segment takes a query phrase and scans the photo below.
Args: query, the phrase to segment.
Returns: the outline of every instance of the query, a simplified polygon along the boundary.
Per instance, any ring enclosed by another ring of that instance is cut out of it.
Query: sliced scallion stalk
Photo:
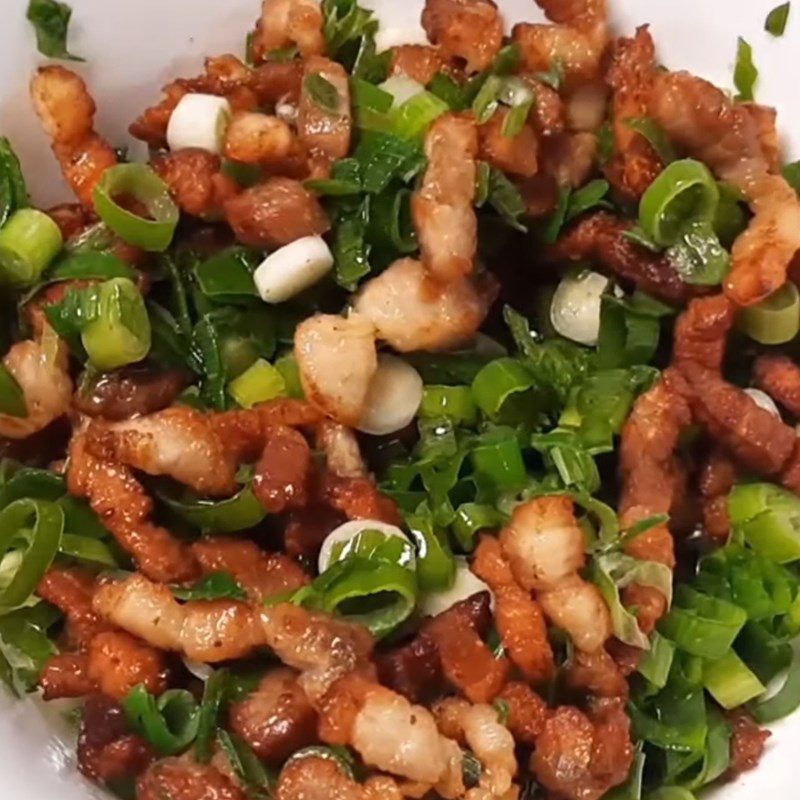
[[[81,333],[81,341],[94,367],[101,371],[109,371],[142,360],[150,350],[151,340],[151,329],[146,307],[141,294],[133,282],[125,278],[117,278],[105,282],[98,287],[97,316],[84,327]]]
[[[0,229],[0,279],[15,286],[29,286],[35,283],[60,251],[63,243],[63,238],[60,230],[54,221],[45,213],[35,209],[24,208],[16,211]]]
[[[724,708],[729,710],[741,706],[764,693],[765,687],[732,649],[718,660],[706,662],[703,673],[703,679],[705,687],[718,703]]]
[[[783,286],[760,303],[742,309],[739,319],[738,325],[749,337],[762,344],[769,345],[783,344],[794,339],[800,330],[800,293],[793,282],[787,281]]]
[[[264,359],[259,358],[239,376],[229,383],[228,392],[239,405],[244,408],[250,408],[259,403],[263,403],[285,394],[286,386],[283,376],[276,368]]]
[[[117,165],[106,170],[94,190],[93,197],[96,212],[107,226],[128,243],[148,251],[163,252],[170,244],[179,219],[179,210],[170,196],[166,185],[148,165],[132,163]],[[115,200],[117,196],[131,196],[146,208],[149,218],[142,217],[126,209]]]

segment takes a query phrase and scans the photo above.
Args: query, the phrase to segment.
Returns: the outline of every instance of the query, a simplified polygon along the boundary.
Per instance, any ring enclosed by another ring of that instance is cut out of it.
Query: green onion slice
[[[29,286],[35,283],[60,251],[63,244],[63,238],[60,230],[54,221],[45,213],[35,209],[24,208],[16,211],[0,229],[0,278],[15,286]]]
[[[797,710],[800,705],[800,651],[796,650],[784,684],[776,694],[755,706],[753,713],[754,719],[763,724],[772,723],[787,716]]]
[[[432,419],[446,418],[457,424],[471,425],[477,421],[478,410],[471,389],[465,386],[450,386],[434,385],[424,387],[422,402],[418,413],[420,417]]]
[[[233,497],[218,501],[213,501],[196,497],[187,492],[177,498],[164,490],[157,491],[158,498],[179,517],[204,533],[229,533],[248,529],[256,526],[265,519],[266,513],[254,496],[250,485],[248,483]]]
[[[198,706],[192,694],[185,690],[173,689],[165,692],[157,698],[148,692],[143,684],[137,684],[121,702],[131,728],[145,739],[161,755],[174,755],[185,751],[196,737],[198,728]]]
[[[229,675],[227,669],[217,669],[205,683],[203,695],[198,711],[197,724],[197,732],[194,745],[194,755],[199,763],[204,764],[209,762],[213,754],[213,747],[216,728],[223,705],[226,699]]]
[[[34,592],[41,578],[49,567],[60,547],[64,528],[64,514],[62,508],[51,501],[43,500],[21,499],[13,502],[0,512],[0,560],[13,550],[22,553],[13,570],[13,574],[0,593],[0,614],[21,607]]]
[[[732,649],[718,660],[705,662],[703,677],[704,685],[715,700],[724,708],[729,710],[738,707],[763,694],[765,688],[754,673],[745,664]]]
[[[81,341],[94,367],[101,371],[108,371],[140,361],[148,354],[151,344],[151,329],[149,317],[142,295],[134,283],[126,278],[115,278],[101,284],[97,290],[97,314],[81,331]]]
[[[800,330],[800,293],[793,282],[787,281],[783,286],[760,303],[742,309],[738,323],[739,327],[750,337],[761,344],[774,345],[786,343],[794,339]]]
[[[409,534],[417,549],[417,577],[420,590],[424,592],[444,591],[451,588],[455,579],[456,565],[455,560],[445,539],[439,535],[434,526],[431,513],[410,513],[405,519]]]
[[[677,242],[684,228],[688,223],[702,221],[713,222],[719,200],[719,190],[712,174],[703,163],[690,159],[685,159],[670,163],[649,187],[642,198],[639,208],[639,225],[648,237],[661,246],[667,247]]]
[[[171,198],[166,185],[149,166],[133,163],[117,165],[106,170],[95,188],[93,196],[96,212],[107,226],[128,243],[148,251],[164,252],[171,243],[179,218],[179,209]],[[146,207],[149,218],[145,218],[126,209],[113,198],[120,196],[131,197]]]

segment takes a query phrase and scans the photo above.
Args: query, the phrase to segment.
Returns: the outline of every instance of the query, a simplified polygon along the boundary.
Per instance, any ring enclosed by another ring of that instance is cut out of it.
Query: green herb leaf
[[[613,156],[614,148],[614,139],[613,130],[610,122],[606,121],[600,128],[597,133],[598,145],[598,161],[601,167],[607,165]]]
[[[330,179],[305,180],[304,185],[313,191],[319,196],[350,196],[359,194],[362,190],[362,186],[359,162],[354,157],[338,160],[333,166]]]
[[[787,1],[771,10],[766,19],[764,28],[767,32],[776,37],[780,37],[784,34],[788,20],[791,3]]]
[[[611,204],[605,198],[610,188],[608,182],[603,179],[596,179],[570,194],[565,216],[565,224],[569,221],[591,209],[599,207],[610,208]]]
[[[486,161],[478,161],[476,167],[476,179],[474,205],[478,208],[483,207],[488,200],[490,189],[490,183],[491,167]]]
[[[407,183],[424,168],[425,162],[422,148],[418,142],[401,138],[389,133],[374,131],[364,131],[353,155],[354,159],[359,163],[364,191],[371,194],[378,194],[384,191],[395,177]]]
[[[438,72],[427,86],[427,90],[447,103],[450,109],[454,111],[462,111],[469,107],[469,103],[463,88],[452,78],[444,73]]]
[[[360,280],[370,272],[370,245],[365,241],[370,218],[371,197],[366,196],[356,205],[340,209],[337,216],[332,247],[335,269],[335,279],[338,284],[349,291],[354,291]]]
[[[561,231],[564,226],[572,192],[571,188],[567,185],[559,187],[556,207],[550,215],[543,222],[538,229],[541,240],[547,244],[552,244],[556,242]]]
[[[37,47],[41,54],[51,58],[78,61],[84,61],[84,59],[70,54],[67,48],[68,29],[72,11],[71,7],[65,3],[57,2],[57,0],[30,0],[27,11],[27,18],[32,24],[36,33]]]
[[[663,164],[666,165],[677,159],[677,155],[672,145],[663,129],[652,118],[642,117],[625,120],[625,124],[630,128],[640,134],[647,140],[654,150]]]
[[[372,38],[377,29],[378,23],[372,11],[362,8],[356,0],[323,0],[321,5],[323,13],[323,34],[327,45],[326,49],[329,56],[339,61],[343,61],[343,56],[351,55],[351,59],[356,57],[350,52],[359,40]]]
[[[491,168],[489,179],[489,187],[488,202],[508,225],[518,231],[525,233],[529,229],[519,220],[526,212],[525,203],[518,189],[503,172],[495,168]]]
[[[752,101],[754,97],[754,88],[758,78],[758,71],[753,62],[751,45],[744,38],[738,37],[737,51],[734,74],[734,85],[738,93],[734,99],[738,101]]]
[[[26,186],[19,161],[7,137],[0,137],[0,227],[16,210],[29,206],[29,200]]]
[[[341,98],[338,90],[334,85],[319,73],[310,73],[305,77],[303,85],[304,90],[318,108],[330,114],[338,114]]]
[[[172,593],[177,599],[185,601],[226,599],[245,600],[247,595],[239,583],[228,572],[215,572],[206,576],[191,587],[172,587]]]

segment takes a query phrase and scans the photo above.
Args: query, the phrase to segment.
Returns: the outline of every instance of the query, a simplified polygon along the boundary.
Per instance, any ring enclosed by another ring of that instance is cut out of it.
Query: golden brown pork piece
[[[323,34],[323,15],[319,4],[313,0],[263,0],[261,13],[252,38],[251,54],[255,64],[267,60],[270,52],[296,46],[304,58],[325,53],[325,42]]]
[[[94,129],[95,104],[83,80],[76,74],[60,66],[53,65],[39,68],[31,82],[30,91],[34,107],[51,142],[53,151],[61,167],[67,182],[85,208],[93,209],[93,191],[106,169],[118,163],[115,151]]]
[[[673,363],[679,370],[682,364],[689,362],[700,365],[721,375],[728,335],[735,320],[735,306],[724,294],[692,300],[676,324],[674,338]]]
[[[738,711],[728,716],[728,721],[732,724],[731,751],[731,761],[727,775],[730,779],[734,779],[744,773],[757,767],[765,749],[765,745],[771,734],[768,730],[760,728],[752,718],[744,711]]]
[[[536,748],[531,760],[531,767],[539,783],[556,797],[566,800],[597,800],[611,788],[625,782],[633,760],[633,747],[630,736],[630,722],[622,706],[611,702],[592,714],[591,718],[576,708],[565,706],[559,708],[550,716],[536,742]]]
[[[438,45],[443,57],[449,60],[455,59],[464,62],[466,71],[470,73],[479,72],[489,67],[502,46],[503,38],[503,23],[495,3],[491,0],[426,0],[422,16],[422,24],[432,44]]]
[[[552,678],[555,672],[553,652],[549,642],[545,620],[540,605],[516,581],[510,567],[502,552],[500,542],[493,537],[483,536],[480,541],[471,567],[473,572],[490,586],[495,598],[495,622],[502,642],[511,661],[520,671],[526,680],[534,684],[543,684]]]
[[[216,536],[195,542],[191,546],[191,551],[197,559],[204,573],[227,572],[244,588],[251,600],[259,602],[266,598],[296,590],[310,581],[303,569],[283,553],[267,553],[259,549],[255,543],[245,539],[222,536]]]
[[[255,690],[242,700],[230,705],[229,716],[231,729],[241,737],[260,758],[272,764],[281,763],[298,750],[314,743],[316,738],[317,715],[297,681],[297,673],[289,668],[279,667],[267,673],[261,680]]]
[[[647,26],[638,27],[635,37],[617,39],[612,50],[611,62],[606,79],[612,90],[612,108],[614,147],[614,155],[604,171],[611,185],[627,200],[637,202],[663,168],[660,158],[646,138],[628,125],[631,120],[645,118],[648,114],[648,104],[655,72],[654,55],[654,45]]]
[[[304,436],[295,429],[283,426],[270,429],[267,434],[262,454],[255,467],[252,485],[253,493],[264,509],[271,513],[281,513],[286,510],[300,508],[308,504],[314,470],[312,452]]]
[[[539,735],[543,732],[546,720],[550,712],[545,701],[527,684],[519,681],[508,682],[496,700],[506,703],[508,707],[508,714],[507,725],[517,743],[525,745],[534,745]]]
[[[444,70],[446,66],[446,62],[438,48],[424,45],[404,45],[392,48],[392,59],[390,69],[390,75],[401,75],[411,78],[426,87],[437,73]]]
[[[210,220],[219,218],[222,214],[225,202],[238,194],[239,189],[235,182],[221,172],[221,161],[219,157],[205,150],[196,148],[187,148],[161,155],[153,160],[152,167],[165,183],[173,199],[182,211],[190,215]]]
[[[727,543],[730,532],[730,522],[728,512],[728,496],[735,483],[737,475],[736,467],[729,455],[719,447],[715,447],[709,454],[702,466],[698,480],[698,486],[702,502],[703,523],[706,533],[715,544],[722,546]]]
[[[456,281],[472,273],[477,247],[477,219],[473,205],[476,176],[476,159],[479,147],[478,128],[472,118],[466,115],[446,114],[436,120],[425,136],[425,152],[429,162],[421,185],[412,198],[412,216],[419,240],[423,264],[430,277],[444,284]]]
[[[619,510],[620,521],[623,527],[629,527],[637,522],[659,514],[669,514],[675,501],[681,481],[682,468],[676,454],[680,432],[691,423],[690,409],[682,395],[674,389],[669,375],[637,400],[631,414],[622,431],[620,450],[620,478],[622,486]],[[651,528],[629,542],[625,552],[637,559],[657,561],[674,569],[675,561],[673,540],[668,525],[664,523]],[[666,600],[655,588],[633,585],[622,591],[626,604],[638,606],[637,616],[641,629],[649,633],[666,610]]]
[[[682,303],[694,293],[693,288],[684,283],[672,265],[664,256],[653,253],[627,239],[623,234],[630,229],[631,224],[618,219],[606,212],[598,212],[582,218],[564,234],[552,250],[551,257],[555,262],[568,261],[585,261],[596,262],[598,266],[624,282],[630,282],[641,290],[669,303]]]
[[[330,223],[318,200],[299,182],[288,178],[275,177],[247,189],[227,201],[224,207],[226,218],[238,240],[243,244],[255,247],[274,249],[290,243],[302,237],[326,233],[330,227]]]
[[[149,745],[138,736],[129,733],[126,716],[120,705],[112,699],[101,694],[95,694],[88,697],[82,709],[77,749],[78,767],[82,774],[91,780],[104,784],[111,784],[127,778],[135,778],[152,762],[154,755]]]
[[[601,60],[608,38],[606,1],[602,0],[536,0],[553,25],[519,23],[513,29],[513,39],[521,48],[524,70],[534,72],[547,71],[558,61],[563,69],[565,85],[569,88],[600,78]]]
[[[310,174],[314,177],[327,177],[334,162],[347,156],[350,149],[352,120],[349,77],[342,64],[320,56],[315,56],[305,60],[297,123],[299,141],[310,157]],[[308,87],[315,76],[324,80],[335,92],[331,108],[323,108]]]
[[[539,168],[537,157],[538,147],[538,138],[531,124],[526,123],[518,134],[510,136],[503,133],[503,128],[508,115],[512,111],[503,108],[494,114],[488,122],[479,127],[481,159],[504,172],[524,178],[534,177]]]
[[[755,384],[795,417],[800,417],[800,368],[790,357],[778,355],[763,355],[758,358],[754,365],[754,378]]]
[[[211,765],[202,765],[193,761],[189,755],[178,758],[171,757],[158,760],[139,776],[136,785],[136,800],[245,800],[246,796],[231,780]]]
[[[190,580],[198,575],[198,566],[187,546],[176,538],[167,530],[152,523],[153,502],[128,468],[120,464],[101,460],[91,455],[87,450],[85,434],[77,434],[70,443],[67,476],[67,489],[74,496],[86,499],[120,546],[133,557],[142,572],[155,580],[176,582]]]
[[[724,286],[726,294],[738,305],[754,305],[784,285],[791,261],[800,246],[800,202],[795,192],[782,176],[770,173],[772,154],[765,151],[760,126],[747,107],[734,103],[721,91],[708,82],[684,72],[675,73],[665,72],[656,76],[650,102],[650,114],[685,152],[708,165],[720,179],[728,181],[744,193],[754,214],[746,231],[737,238],[732,250],[732,265]]]

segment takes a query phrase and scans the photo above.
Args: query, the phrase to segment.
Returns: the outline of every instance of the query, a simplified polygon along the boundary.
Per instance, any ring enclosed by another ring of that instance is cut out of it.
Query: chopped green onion
[[[194,745],[194,755],[199,763],[204,764],[209,762],[213,754],[214,738],[218,720],[226,697],[229,674],[226,669],[217,669],[205,683],[203,695],[198,711],[197,726],[197,733]]]
[[[638,118],[625,119],[625,125],[638,133],[646,139],[653,149],[663,164],[667,165],[676,160],[677,156],[672,145],[663,129],[655,121],[650,118],[644,117]]]
[[[465,750],[462,753],[462,780],[466,789],[470,790],[478,786],[483,772],[482,764],[471,751]]]
[[[796,193],[800,194],[800,161],[797,161],[784,165],[781,170],[781,174],[784,178],[795,191]]]
[[[653,686],[658,689],[663,689],[667,684],[675,653],[675,645],[656,631],[651,635],[650,648],[639,660],[637,671]]]
[[[407,139],[415,139],[423,136],[433,122],[449,110],[448,105],[433,93],[426,91],[422,91],[408,99],[390,113],[390,131],[398,136]]]
[[[418,412],[420,417],[435,419],[446,418],[457,424],[471,425],[477,421],[477,407],[473,398],[473,394],[469,387],[461,386],[447,386],[435,385],[425,387],[422,402]]]
[[[149,166],[142,164],[120,164],[106,170],[94,190],[93,196],[96,213],[115,233],[128,243],[148,251],[161,252],[167,249],[172,240],[179,218],[179,210],[170,196],[166,185]],[[115,196],[129,196],[144,205],[150,218],[145,218],[126,209],[115,201]]]
[[[0,513],[0,561],[10,552],[19,550],[21,556],[15,566],[9,581],[0,591],[0,615],[24,604],[34,592],[39,581],[49,567],[60,547],[64,526],[64,514],[61,507],[50,501],[45,500],[19,499],[4,508]]]
[[[774,695],[754,707],[753,714],[755,720],[763,724],[772,723],[787,716],[797,710],[800,705],[800,656],[796,651],[788,672],[786,680],[780,690]]]
[[[518,136],[523,130],[533,105],[533,100],[529,100],[514,106],[509,110],[504,119],[501,132],[503,136],[511,138]]]
[[[488,201],[508,226],[522,233],[526,233],[528,229],[519,219],[526,213],[525,203],[519,190],[503,172],[495,168],[491,168],[489,179],[489,188]]]
[[[407,515],[405,519],[409,534],[417,549],[417,577],[421,592],[434,592],[449,589],[453,584],[455,578],[456,564],[447,542],[435,530],[432,517],[429,511]]]
[[[353,155],[360,165],[364,191],[370,194],[379,194],[385,190],[393,179],[400,178],[407,181],[417,174],[424,165],[424,160],[419,142],[402,138],[391,133],[378,131],[364,131]]]
[[[426,88],[430,92],[438,97],[446,103],[451,110],[456,111],[464,111],[468,106],[464,92],[461,86],[449,76],[439,71],[433,78]]]
[[[365,108],[377,113],[382,114],[389,112],[394,103],[394,98],[391,93],[360,78],[353,77],[350,82],[353,104],[357,109],[361,108]]]
[[[186,690],[173,689],[165,692],[156,699],[142,684],[138,684],[126,695],[121,704],[132,729],[141,736],[161,755],[174,755],[185,751],[196,737],[198,724],[198,708],[194,697]]]
[[[745,611],[732,603],[700,593],[686,586],[680,586],[677,591],[677,604],[660,623],[660,632],[675,643],[677,647],[688,653],[710,659],[721,659],[729,650],[747,620],[747,615]]]
[[[46,603],[37,604],[13,611],[0,617],[0,681],[6,683],[9,689],[15,696],[34,691],[37,687],[40,672],[49,658],[57,651],[51,639],[50,629],[61,619],[60,613],[52,606]]]
[[[305,181],[304,186],[320,196],[340,197],[358,195],[362,190],[362,183],[359,162],[353,158],[346,158],[338,161],[333,165],[330,179],[319,179]]]
[[[611,205],[604,199],[610,188],[609,183],[603,179],[595,179],[576,191],[571,193],[565,215],[565,223],[593,208],[602,207],[606,208]]]
[[[659,245],[666,247],[676,243],[679,239],[684,228],[689,222],[713,221],[719,200],[719,190],[711,172],[701,162],[690,159],[685,159],[670,163],[653,182],[642,197],[639,208],[639,225],[650,238]]]
[[[273,796],[272,790],[275,783],[275,777],[271,775],[258,757],[242,738],[219,727],[216,732],[216,740],[220,750],[225,756],[236,779],[237,783],[245,788],[245,796],[255,798],[268,798]]]
[[[373,244],[395,250],[401,254],[414,253],[418,248],[417,237],[411,213],[412,190],[404,188],[394,191],[390,189],[375,197],[370,207],[368,226],[368,234]]]
[[[28,411],[24,394],[21,387],[14,377],[4,365],[0,363],[0,414],[19,418],[23,418],[28,415]]]
[[[646,794],[644,800],[695,800],[695,796],[688,790],[682,787],[662,787]]]
[[[495,75],[490,75],[485,81],[478,92],[472,104],[472,110],[474,114],[478,125],[482,125],[489,121],[496,111],[500,101],[500,93],[503,87],[503,80],[499,77]]]
[[[538,234],[543,243],[548,244],[554,244],[564,226],[572,192],[571,188],[567,185],[559,186],[556,206],[550,215],[542,220],[539,226]]]
[[[456,542],[464,552],[471,552],[475,545],[475,537],[478,532],[485,530],[495,530],[502,526],[505,521],[503,515],[490,505],[474,503],[464,503],[458,507],[451,529]]]
[[[521,489],[527,481],[527,475],[519,442],[514,433],[510,431],[506,433],[502,429],[482,435],[470,454],[476,482],[490,487],[495,491],[512,491]]]
[[[787,281],[781,288],[756,305],[743,308],[739,317],[738,325],[748,336],[761,344],[774,345],[786,343],[794,339],[800,329],[800,293],[793,282]]]
[[[288,354],[278,359],[274,365],[276,370],[280,373],[283,378],[285,387],[285,392],[288,397],[303,399],[304,395],[297,362],[292,354]]]
[[[472,397],[477,405],[485,415],[491,418],[498,418],[506,406],[515,396],[523,396],[533,388],[534,384],[533,377],[525,366],[520,360],[512,358],[501,358],[490,362],[476,375],[471,387]]]
[[[94,367],[101,371],[108,371],[143,360],[151,348],[151,329],[146,307],[141,294],[133,282],[126,278],[116,278],[102,283],[97,290],[97,316],[84,327],[81,333],[81,341]]]
[[[500,75],[509,75],[517,72],[520,68],[522,57],[520,46],[516,42],[503,46],[495,57],[491,67],[492,74]]]
[[[64,532],[59,549],[59,552],[64,556],[91,564],[98,564],[113,569],[119,566],[118,560],[107,544],[99,539]]]
[[[621,641],[631,646],[644,650],[650,650],[650,643],[647,637],[641,630],[636,618],[622,603],[619,592],[619,586],[612,574],[612,564],[604,562],[603,557],[595,559],[594,566],[593,579],[600,591],[610,611],[614,635]]]
[[[776,37],[782,36],[785,31],[789,16],[791,3],[787,1],[771,10],[765,21],[765,31]]]
[[[16,211],[0,229],[0,279],[15,286],[28,286],[34,284],[60,251],[63,243],[63,239],[60,230],[54,221],[45,213],[32,208],[23,208]]]
[[[734,85],[738,93],[734,99],[739,102],[754,101],[754,87],[758,79],[759,71],[754,65],[751,45],[743,38],[738,36],[736,59],[734,73]]]
[[[228,392],[239,405],[244,408],[252,408],[255,404],[267,402],[286,393],[286,386],[283,376],[276,368],[264,359],[258,359],[246,370],[228,385]]]
[[[196,265],[194,269],[194,274],[201,292],[208,298],[216,302],[236,304],[247,303],[258,295],[253,278],[254,269],[259,260],[252,252],[239,247],[227,249]]]
[[[669,261],[685,283],[696,285],[715,286],[720,284],[728,273],[730,264],[730,254],[722,247],[710,222],[703,220],[690,222],[680,234],[678,241],[669,248],[666,254]]]
[[[310,73],[304,78],[303,85],[303,90],[317,107],[329,114],[337,114],[340,110],[341,97],[339,92],[335,86],[321,74],[317,73]]]
[[[665,689],[643,703],[632,702],[629,706],[634,738],[646,741],[664,750],[690,751],[701,752],[706,742],[708,726],[704,692],[701,686],[686,685],[686,681],[670,681]]]
[[[747,219],[742,206],[742,199],[740,193],[728,183],[718,181],[719,195],[719,203],[713,223],[713,229],[723,246],[729,249],[735,240],[747,225]]]
[[[309,591],[303,592],[304,602],[310,603],[328,613],[335,613],[367,628],[378,638],[388,635],[410,616],[414,609],[418,592],[417,577],[414,572],[402,566],[382,561],[373,561],[357,556],[352,556],[334,564],[314,581]]]
[[[56,0],[29,0],[26,17],[33,26],[35,31],[38,51],[43,55],[50,58],[77,61],[84,61],[84,59],[71,54],[67,48],[68,29],[72,13],[70,6]]]
[[[187,496],[176,498],[162,491],[158,493],[159,499],[181,518],[204,533],[227,533],[250,529],[258,525],[265,518],[266,513],[253,494],[249,484],[232,497],[217,501]]]
[[[732,649],[718,660],[705,662],[703,677],[705,687],[718,703],[724,708],[729,710],[741,706],[764,693],[765,688],[754,674],[748,668]]]

